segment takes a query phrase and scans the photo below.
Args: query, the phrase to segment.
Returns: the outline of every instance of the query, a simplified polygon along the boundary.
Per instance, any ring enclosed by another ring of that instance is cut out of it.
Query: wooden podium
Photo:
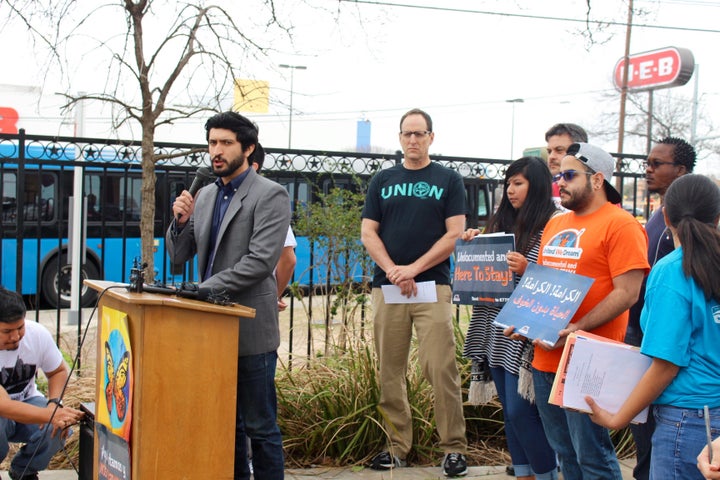
[[[255,317],[255,309],[242,306],[223,306],[171,296],[147,293],[130,293],[124,288],[109,288],[117,283],[86,279],[86,284],[99,292],[105,291],[100,300],[100,309],[108,307],[127,314],[132,353],[134,385],[130,447],[131,457],[131,479],[136,480],[159,479],[233,479],[236,411],[237,355],[239,327],[238,317]],[[100,405],[100,395],[105,395],[103,381],[104,344],[98,327],[95,406]],[[93,468],[94,478],[98,478],[98,442],[95,434]]]

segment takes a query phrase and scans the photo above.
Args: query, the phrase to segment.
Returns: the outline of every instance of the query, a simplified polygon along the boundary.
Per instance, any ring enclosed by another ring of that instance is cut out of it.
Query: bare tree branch
[[[665,137],[672,136],[680,137],[690,141],[692,136],[692,118],[690,106],[693,100],[681,96],[669,89],[655,91],[653,105],[651,142],[656,142]],[[627,99],[629,107],[626,114],[626,138],[643,144],[647,144],[647,135],[648,109],[647,92],[629,93]],[[716,129],[709,116],[705,112],[702,102],[700,102],[697,117],[695,147],[699,159],[705,158],[720,151],[720,143]],[[617,111],[604,111],[599,117],[598,123],[589,129],[592,136],[612,140],[617,136]],[[617,94],[608,94],[602,104],[613,105],[617,99]]]
[[[89,14],[73,18],[80,6],[75,0],[0,0],[9,7],[13,21],[20,22],[51,55],[51,62],[60,66],[63,78],[68,75],[66,53],[73,53],[73,42],[82,41],[83,47],[90,52],[109,51],[109,61],[103,89],[95,92],[61,93],[64,99],[63,112],[84,101],[102,102],[112,110],[112,126],[117,129],[129,122],[137,122],[141,128],[142,170],[143,168],[141,227],[143,260],[148,262],[148,278],[153,278],[152,252],[155,208],[154,195],[155,180],[154,163],[166,156],[155,154],[153,146],[156,127],[220,108],[222,94],[233,88],[236,76],[243,69],[238,51],[251,58],[265,58],[270,50],[257,41],[236,22],[228,9],[217,5],[205,5],[199,0],[179,3],[156,0],[124,0],[118,4],[111,1],[92,7]],[[110,32],[95,32],[96,38],[89,37],[86,32],[94,29],[93,17],[104,9],[103,22],[107,23],[108,9],[120,11],[121,7],[125,26],[120,37]],[[173,93],[188,95],[179,84],[191,85],[195,79],[200,79],[211,99],[184,105],[168,105]],[[265,28],[274,28],[289,39],[291,29],[281,24],[273,0],[264,0],[267,18]],[[157,32],[147,35],[145,22],[150,18],[154,29],[166,18],[167,32],[149,49]],[[168,7],[176,7],[176,15],[168,16]]]

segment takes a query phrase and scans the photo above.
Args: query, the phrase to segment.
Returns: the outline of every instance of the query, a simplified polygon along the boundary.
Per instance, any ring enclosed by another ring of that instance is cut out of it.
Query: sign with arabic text
[[[552,346],[559,340],[559,332],[569,324],[594,281],[592,278],[530,263],[527,268],[520,282],[493,323],[503,328],[514,326],[516,332],[530,339],[538,339]]]

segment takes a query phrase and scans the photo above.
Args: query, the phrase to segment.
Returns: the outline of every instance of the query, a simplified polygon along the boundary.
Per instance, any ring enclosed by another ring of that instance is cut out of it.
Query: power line
[[[662,0],[658,3],[690,6],[713,7],[720,7],[720,4],[718,4],[717,0],[705,0],[707,1],[699,0]],[[640,0],[643,1],[649,1],[647,0]]]
[[[471,14],[499,16],[514,18],[519,18],[565,22],[603,25],[627,27],[627,23],[623,22],[572,18],[500,12],[444,7],[407,4],[368,0],[338,0],[345,3],[365,4],[379,6],[408,8],[415,9]],[[632,23],[632,28],[643,28],[694,32],[703,33],[720,33],[720,30],[688,27],[678,27],[662,25],[638,24]]]
[[[400,106],[371,109],[366,108],[319,112],[308,111],[298,112],[298,121],[322,121],[323,119],[316,117],[331,116],[340,116],[340,118],[327,119],[330,120],[347,120],[356,119],[359,113],[372,114],[376,117],[391,116],[404,111],[411,107],[407,105]],[[550,100],[554,99],[603,94],[616,91],[615,89],[602,89],[596,90],[545,95],[527,96],[522,97],[527,102]],[[460,103],[426,105],[427,109],[439,109],[470,108],[495,104],[500,105],[505,103],[505,99],[487,99],[489,100],[468,101]],[[277,115],[273,114],[265,114],[265,118],[271,118]]]

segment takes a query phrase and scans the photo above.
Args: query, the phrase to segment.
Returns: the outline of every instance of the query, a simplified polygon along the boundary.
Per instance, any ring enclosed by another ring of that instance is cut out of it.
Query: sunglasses
[[[590,176],[594,175],[594,172],[579,171],[571,169],[569,170],[562,171],[557,174],[553,176],[553,180],[556,182],[560,180],[560,179],[564,179],[569,182],[573,180],[576,176],[584,174]]]

